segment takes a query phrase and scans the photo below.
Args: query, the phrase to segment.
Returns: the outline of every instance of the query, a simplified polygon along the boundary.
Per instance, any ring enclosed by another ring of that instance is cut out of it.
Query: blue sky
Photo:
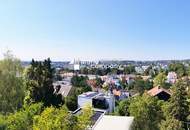
[[[16,56],[23,60],[31,60],[31,58],[42,59],[49,57],[53,60],[71,60],[75,58],[83,60],[111,59],[140,60],[176,59],[185,59],[190,58],[190,0],[1,0],[0,5],[0,58],[2,58],[2,53],[8,49],[13,51]]]

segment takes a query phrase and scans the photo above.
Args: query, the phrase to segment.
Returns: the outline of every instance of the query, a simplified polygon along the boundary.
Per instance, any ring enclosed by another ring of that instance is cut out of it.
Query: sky
[[[2,59],[4,54],[7,50],[11,50],[13,54],[22,60],[30,60],[33,58],[37,60],[41,60],[49,57],[55,61],[71,60],[75,59],[86,60],[145,60],[190,59],[190,0],[0,0],[0,59]]]

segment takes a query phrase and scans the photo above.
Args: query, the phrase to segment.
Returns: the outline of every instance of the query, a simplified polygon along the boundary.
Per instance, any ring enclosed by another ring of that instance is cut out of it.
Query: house
[[[88,104],[94,108],[95,109],[99,110],[103,110],[107,112],[108,113],[110,113],[114,111],[115,107],[115,99],[113,95],[111,94],[107,94],[107,95],[103,93],[93,92],[86,92],[88,93],[84,93],[78,96],[78,108],[80,108],[84,107]]]
[[[65,79],[61,81],[57,81],[53,83],[54,89],[55,89],[55,93],[60,94],[64,97],[67,97],[69,94],[72,88],[71,81],[70,83],[70,78],[65,78]]]
[[[93,113],[92,117],[91,118],[91,125],[85,130],[131,130],[132,122],[133,124],[134,117],[128,117],[124,116],[126,117],[120,116],[113,116],[105,115],[106,113],[106,111],[94,109],[92,109]],[[80,115],[82,111],[83,108],[80,108],[75,111],[71,113],[74,115]]]
[[[170,91],[159,86],[153,88],[147,92],[149,95],[154,97],[158,97],[158,99],[166,101],[171,97],[171,92]]]
[[[113,116],[103,115],[96,123],[91,130],[131,130],[132,122],[133,124],[134,117],[127,117],[117,116]]]
[[[97,86],[97,82],[96,79],[89,79],[91,80],[87,80],[87,84],[92,88],[92,91],[97,92],[101,92],[101,86]]]
[[[121,90],[113,89],[112,92],[115,97],[116,100],[122,100],[130,97],[130,93],[124,90],[120,89]]]
[[[135,67],[135,71],[139,74],[143,74],[144,72],[143,68],[141,67]]]
[[[174,72],[169,72],[167,78],[167,82],[173,84],[177,81],[177,74]]]

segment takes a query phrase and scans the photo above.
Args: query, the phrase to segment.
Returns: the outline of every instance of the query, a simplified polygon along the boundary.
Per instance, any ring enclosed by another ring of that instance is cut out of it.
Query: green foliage
[[[169,102],[169,103],[166,113],[167,111],[167,115],[173,116],[176,119],[180,121],[187,121],[187,117],[189,113],[189,104],[187,100],[187,94],[186,90],[187,86],[185,82],[181,81],[178,81],[173,87],[173,93]]]
[[[179,80],[173,87],[172,85],[173,93],[171,97],[171,98],[167,104],[166,102],[164,106],[163,104],[163,110],[165,118],[165,120],[163,120],[160,126],[160,129],[162,130],[166,130],[170,129],[175,130],[183,130],[185,126],[184,125],[182,122],[186,122],[189,114],[189,104],[187,98],[187,94],[186,90],[187,86],[187,83],[181,80]]]
[[[124,68],[124,74],[132,74],[136,73],[135,66],[131,65],[130,65]]]
[[[78,108],[77,95],[70,95],[72,96],[68,96],[66,99],[66,100],[65,104],[70,111],[74,111]]]
[[[159,73],[154,79],[154,86],[158,86],[165,87],[166,86],[166,82],[167,78],[165,74],[162,72],[163,73]]]
[[[127,109],[129,109],[130,101],[129,99],[125,99],[125,100],[120,101],[118,106],[116,110],[116,115],[123,116],[130,116],[129,110]]]
[[[92,123],[90,119],[92,115],[92,111],[91,108],[88,107],[83,109],[82,113],[77,116],[73,116],[72,114],[68,113],[68,110],[64,106],[60,108],[58,108],[50,107],[45,109],[41,114],[34,117],[34,121],[33,128],[35,130],[83,130]]]
[[[22,107],[22,104],[24,96],[24,87],[22,77],[22,71],[23,69],[21,65],[21,62],[10,53],[10,51],[9,51],[4,55],[4,59],[1,61],[0,62],[0,113],[7,114],[5,113],[13,112],[16,110],[17,110]]]
[[[115,74],[132,74],[136,73],[135,66],[131,65],[129,65],[125,67],[122,67],[122,69],[114,68],[87,68],[85,67],[80,69],[80,74],[90,74],[102,76],[104,75]]]
[[[178,120],[177,120],[173,117],[170,116],[165,119],[167,120],[163,120],[160,125],[160,130],[184,130],[182,127],[182,122],[181,122]]]
[[[144,75],[149,76],[150,74],[151,69],[152,71],[152,66],[150,66],[144,71]]]
[[[35,130],[68,130],[67,125],[69,121],[70,123],[70,115],[65,107],[63,107],[59,109],[57,109],[53,107],[48,107],[50,108],[46,108],[41,114],[42,115],[38,115],[34,117],[34,121],[33,128]]]
[[[150,80],[144,81],[141,77],[137,77],[135,80],[135,82],[130,85],[129,84],[129,89],[135,91],[137,93],[143,94],[145,90],[148,90],[152,88],[153,86],[152,82],[148,81]]]
[[[40,62],[32,60],[31,65],[26,71],[25,74],[25,83],[28,91],[27,94],[28,94],[25,100],[25,102],[29,103],[38,102],[43,102],[44,104],[44,106],[49,106],[53,105],[58,107],[59,106],[65,102],[62,100],[62,96],[58,95],[55,93],[54,92],[53,82],[54,70],[51,66],[51,62],[50,59],[48,59],[43,62]]]
[[[5,118],[5,116],[0,114],[0,130],[5,130],[7,126],[6,116]]]
[[[103,80],[102,82],[102,79],[98,77],[96,77],[96,84],[98,87],[102,87],[102,86],[104,82]]]
[[[133,98],[129,106],[129,110],[130,116],[134,116],[135,117],[133,127],[134,130],[159,130],[159,123],[160,123],[162,118],[162,114],[160,105],[158,105],[158,100],[154,98],[149,96],[149,95],[144,94],[144,95]]]
[[[91,123],[91,118],[93,114],[92,108],[91,107],[87,105],[88,106],[84,107],[81,113],[81,115],[80,113],[77,117],[77,122],[75,128],[74,126],[74,130],[84,130],[89,126],[90,126],[92,122]]]
[[[93,90],[91,88],[87,83],[88,77],[80,76],[76,75],[72,77],[71,82],[74,87],[82,88],[82,92],[87,92]]]
[[[44,106],[40,103],[38,104],[34,104],[30,106],[26,106],[26,107],[19,111],[6,116],[2,117],[4,120],[3,129],[6,130],[28,130],[32,129],[33,119],[34,115],[40,114],[42,110],[42,106]],[[0,126],[3,126],[1,125],[0,125]],[[3,123],[0,123],[1,124]]]
[[[173,63],[169,65],[169,71],[173,71],[177,73],[178,77],[182,77],[186,75],[186,70],[185,66],[181,63]]]

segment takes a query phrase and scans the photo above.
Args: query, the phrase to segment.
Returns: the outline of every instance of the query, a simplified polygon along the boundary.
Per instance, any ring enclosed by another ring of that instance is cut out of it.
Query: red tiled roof
[[[87,83],[89,85],[92,87],[96,88],[97,87],[96,80],[88,80]]]
[[[121,96],[121,91],[117,91],[115,88],[113,91],[113,94],[116,96]]]
[[[170,95],[172,94],[167,90],[159,86],[158,86],[156,87],[155,87],[148,91],[147,93],[152,96],[155,96],[164,91],[164,92],[169,94]]]

